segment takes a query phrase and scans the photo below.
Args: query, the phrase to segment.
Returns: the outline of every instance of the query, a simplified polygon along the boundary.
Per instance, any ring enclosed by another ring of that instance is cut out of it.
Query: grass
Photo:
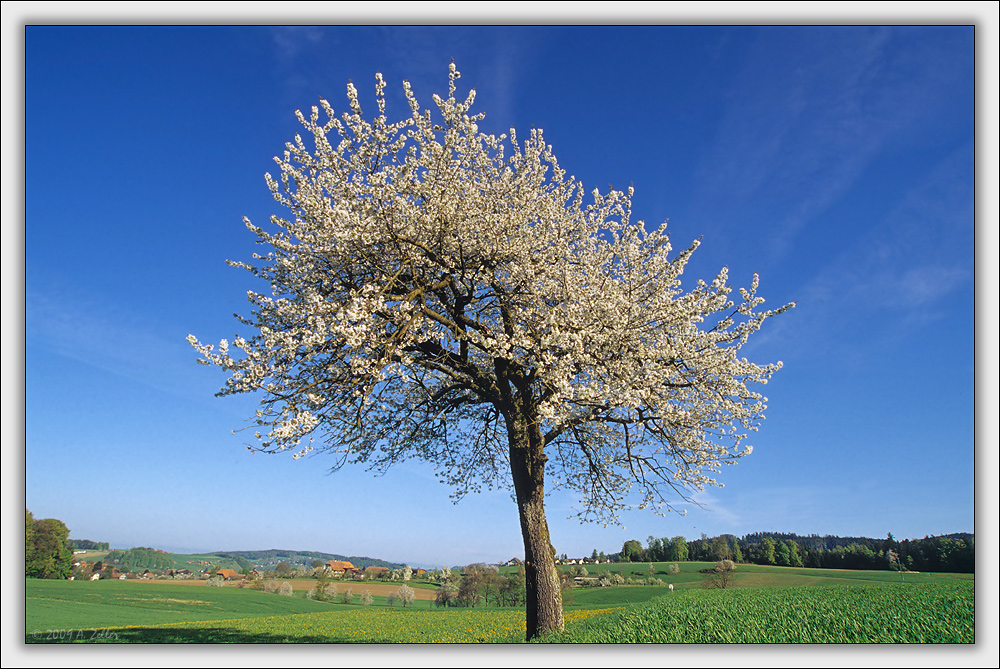
[[[567,627],[566,631],[546,638],[548,643],[603,643],[794,644],[975,643],[974,606],[974,583],[967,581],[941,582],[909,585],[896,583],[839,584],[804,588],[750,588],[675,592]]]
[[[38,631],[100,628],[133,625],[169,623],[239,617],[250,617],[325,611],[332,605],[315,602],[298,597],[288,597],[243,589],[106,580],[90,582],[26,579],[25,624],[26,634]]]
[[[675,585],[673,593],[656,586],[637,586],[577,588],[566,594],[567,631],[547,641],[573,643],[972,643],[974,639],[974,581],[971,575],[907,574],[903,584],[895,573],[794,569],[740,565],[735,588],[705,591],[699,571],[709,563],[681,563],[681,574],[656,576]],[[304,599],[299,591],[293,598],[246,589],[121,581],[74,582],[27,579],[25,604],[26,642],[183,643],[512,643],[524,640],[524,609],[438,609],[427,601],[406,608],[385,606],[385,598],[376,596],[373,607],[316,602]]]

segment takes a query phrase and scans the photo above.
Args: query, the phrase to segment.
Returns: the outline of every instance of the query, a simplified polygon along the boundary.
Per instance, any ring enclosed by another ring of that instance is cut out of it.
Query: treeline
[[[108,542],[97,542],[86,539],[71,539],[70,542],[71,547],[75,550],[108,550],[110,546]]]
[[[519,565],[516,570],[501,575],[498,566],[476,563],[454,570],[444,567],[424,575],[428,581],[439,583],[435,601],[437,607],[475,607],[481,604],[485,606],[523,606],[525,602],[525,568]],[[564,580],[567,575],[562,573]]]
[[[826,536],[766,532],[749,534],[740,538],[729,534],[686,541],[683,537],[665,538],[649,537],[645,548],[636,540],[627,541],[617,556],[618,560],[635,562],[694,561],[716,561],[727,559],[737,562],[781,566],[869,570],[892,569],[932,572],[975,573],[975,535],[963,533],[920,539],[896,540],[890,532],[885,539]]]
[[[264,563],[284,560],[295,563],[310,564],[315,561],[325,562],[330,560],[349,561],[356,567],[362,570],[370,566],[379,566],[394,569],[403,567],[402,563],[394,563],[368,557],[348,556],[320,552],[274,549],[247,551],[215,551],[210,554],[234,560],[242,568],[252,563]]]
[[[142,570],[160,570],[169,569],[174,566],[174,561],[161,551],[146,547],[136,547],[125,550],[110,550],[104,559],[105,563],[114,565],[124,572],[136,572]]]
[[[35,519],[30,511],[26,508],[25,543],[25,576],[30,578],[63,579],[68,578],[71,572],[73,550],[68,538],[70,531],[61,520],[53,519]]]

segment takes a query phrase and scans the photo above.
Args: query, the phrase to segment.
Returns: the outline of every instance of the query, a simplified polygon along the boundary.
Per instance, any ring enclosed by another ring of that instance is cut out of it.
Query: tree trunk
[[[525,582],[527,639],[532,639],[552,631],[564,630],[561,585],[555,562],[555,551],[551,544],[544,508],[544,470],[546,459],[544,453],[542,436],[535,421],[530,421],[522,414],[508,418],[508,431],[512,477],[519,513],[525,552]]]

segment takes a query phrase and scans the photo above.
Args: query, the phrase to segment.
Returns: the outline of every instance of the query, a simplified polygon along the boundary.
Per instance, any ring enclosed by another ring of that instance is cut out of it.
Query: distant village
[[[142,579],[150,580],[165,579],[179,580],[190,579],[208,580],[214,577],[226,581],[250,581],[273,577],[276,570],[267,570],[259,565],[241,572],[231,568],[216,568],[214,563],[206,560],[192,559],[185,562],[201,569],[175,568],[135,571],[120,570],[118,566],[104,564],[100,561],[89,563],[83,560],[82,556],[96,552],[91,550],[74,550],[71,581],[81,576],[88,580],[115,579],[119,580]],[[329,560],[321,565],[308,569],[301,565],[280,574],[286,576],[315,577],[320,572],[331,578],[358,580],[393,580],[398,577],[397,571],[384,566],[369,566],[362,569],[345,560]],[[611,558],[570,558],[562,556],[556,559],[556,565],[611,564]],[[522,564],[521,560],[515,557],[496,566],[517,566]],[[423,568],[413,568],[411,572],[412,577],[420,578],[428,572]],[[167,554],[157,548],[156,553]]]

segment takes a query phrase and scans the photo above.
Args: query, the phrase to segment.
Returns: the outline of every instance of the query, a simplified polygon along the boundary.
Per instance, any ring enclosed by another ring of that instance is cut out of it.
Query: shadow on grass
[[[156,628],[139,628],[135,629],[119,629],[98,631],[84,630],[78,634],[55,638],[29,634],[25,635],[25,644],[102,643],[125,644],[258,644],[359,643],[358,641],[333,635],[325,636],[310,636],[275,634],[245,633],[233,630],[213,628],[186,628],[182,629]],[[389,641],[367,640],[362,643],[392,643]]]

